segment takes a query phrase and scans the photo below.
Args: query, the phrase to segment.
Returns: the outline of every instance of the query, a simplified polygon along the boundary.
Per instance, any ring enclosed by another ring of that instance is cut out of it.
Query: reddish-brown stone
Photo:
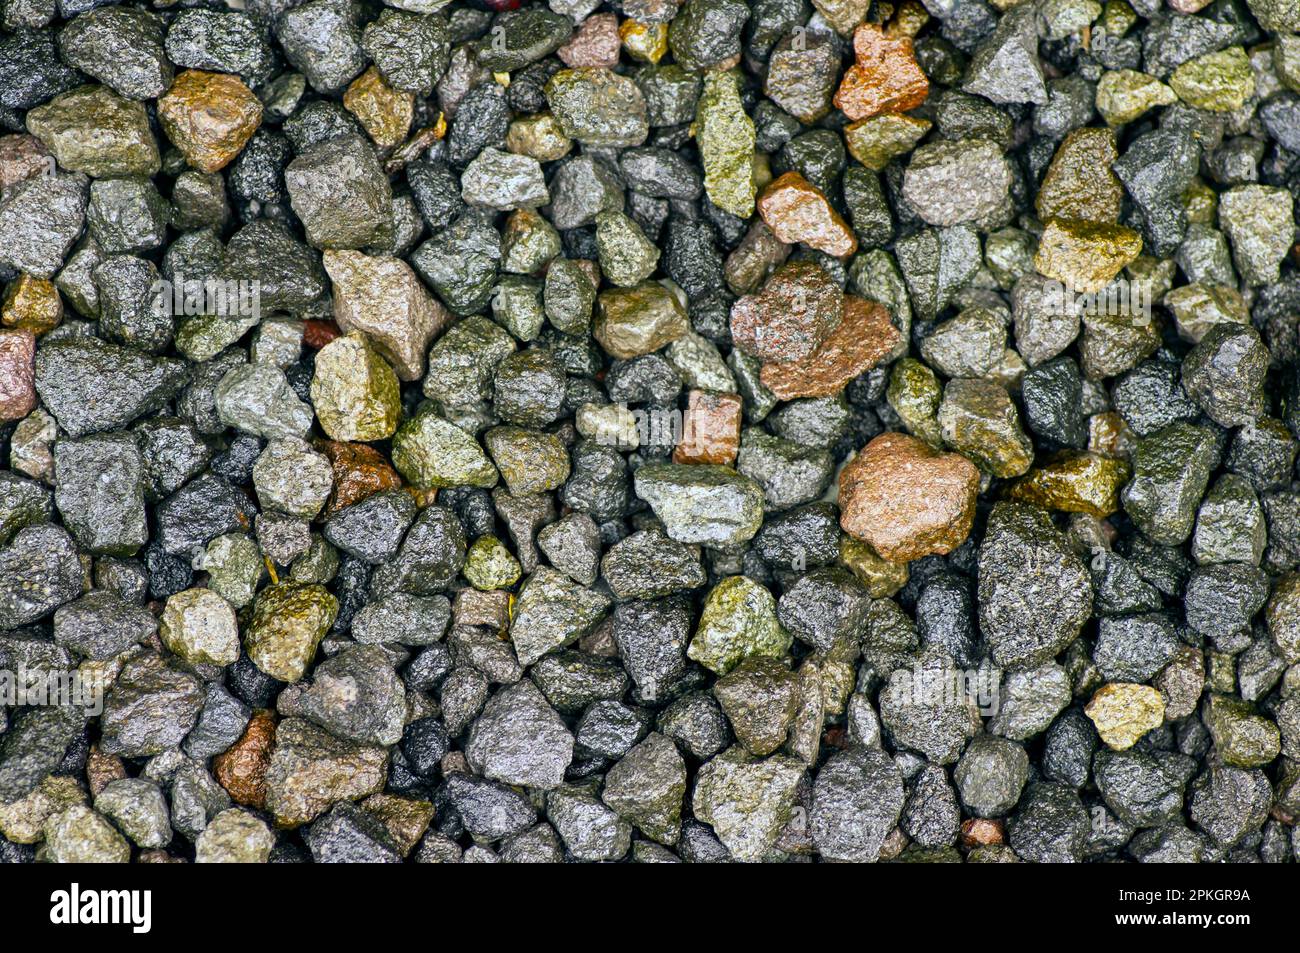
[[[970,533],[980,481],[978,469],[961,454],[937,452],[922,441],[905,434],[890,432],[874,438],[841,472],[839,490],[842,529],[854,537],[869,543],[882,558],[895,562],[904,562],[933,554],[946,554],[961,544]]]
[[[97,797],[106,786],[113,781],[126,778],[128,774],[124,763],[120,757],[103,753],[96,744],[90,748],[86,764],[86,775],[91,798]]]
[[[557,50],[557,56],[570,68],[584,67],[611,68],[619,62],[620,38],[617,16],[612,13],[600,13],[589,17],[581,23],[568,43]]]
[[[266,777],[276,737],[276,722],[274,714],[267,709],[255,712],[242,737],[230,748],[213,759],[213,775],[236,803],[260,809],[264,808],[266,796]]]
[[[673,451],[673,462],[681,464],[731,464],[738,454],[743,406],[738,395],[692,390],[689,395],[687,409],[684,416],[682,438]]]
[[[39,173],[53,171],[54,167],[53,159],[37,138],[27,134],[0,135],[0,193],[6,191],[14,185]]]
[[[888,310],[878,303],[851,296],[845,296],[842,320],[839,325],[819,347],[805,358],[781,363],[764,363],[760,375],[762,383],[782,401],[803,397],[823,397],[839,393],[853,378],[873,368],[898,347],[902,340],[901,334],[892,324]]]
[[[928,80],[916,61],[912,41],[908,36],[888,36],[878,24],[863,23],[856,30],[854,36],[855,65],[847,69],[833,103],[852,120],[860,120],[885,112],[903,112],[920,106],[927,98],[929,87]]]
[[[334,469],[335,485],[334,492],[326,510],[327,516],[339,510],[357,503],[378,492],[401,488],[401,478],[380,452],[366,444],[335,441],[318,441],[318,449],[326,455]]]
[[[991,846],[1003,844],[1005,840],[1005,834],[1003,822],[997,819],[971,818],[964,821],[961,826],[961,840],[962,846],[968,849],[983,846]]]
[[[37,402],[34,384],[34,371],[35,335],[28,329],[0,330],[0,421],[14,421],[22,419],[35,408]]]
[[[303,322],[304,330],[304,345],[313,350],[320,350],[342,334],[335,321],[329,320],[310,319]]]
[[[776,270],[757,294],[747,295],[737,300],[731,309],[730,326],[734,343],[743,351],[764,361],[773,362],[795,361],[810,356],[840,326],[844,305],[843,290],[821,266],[813,262],[787,262]]]
[[[502,589],[483,591],[468,587],[458,592],[453,603],[453,620],[455,625],[486,626],[498,632],[503,632],[509,624],[509,614],[511,594],[508,590]]]
[[[832,207],[824,194],[796,171],[785,173],[766,188],[757,203],[759,214],[778,240],[787,244],[800,242],[835,257],[844,257],[856,252],[858,245],[855,235],[843,219]]]

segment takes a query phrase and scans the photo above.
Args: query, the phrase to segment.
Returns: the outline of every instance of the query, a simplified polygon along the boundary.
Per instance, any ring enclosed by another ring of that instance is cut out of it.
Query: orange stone
[[[14,421],[22,419],[35,408],[37,401],[34,385],[34,370],[35,336],[29,329],[0,330],[0,421]]]
[[[333,320],[310,319],[303,321],[304,333],[304,345],[313,350],[319,350],[341,335],[341,331]]]
[[[760,216],[779,241],[789,244],[800,242],[835,257],[844,257],[856,252],[858,245],[855,235],[843,219],[832,207],[824,194],[797,172],[791,171],[782,175],[765,189],[757,203]]]
[[[330,461],[334,469],[335,486],[333,495],[326,509],[326,516],[359,502],[378,492],[401,488],[401,478],[380,452],[365,444],[323,440],[318,442],[317,447]]]
[[[682,438],[673,451],[673,462],[680,464],[732,464],[738,453],[742,416],[742,403],[739,396],[691,389],[688,399],[688,406],[684,416]]]
[[[208,173],[219,171],[236,157],[260,125],[262,117],[261,102],[237,76],[200,70],[187,70],[178,75],[170,90],[156,102],[159,121],[168,138],[176,145],[191,166]]]
[[[885,112],[903,112],[920,106],[927,98],[929,87],[928,80],[916,61],[911,38],[905,35],[887,35],[879,25],[864,23],[857,27],[854,36],[855,65],[847,69],[833,103],[852,120],[859,120]]]
[[[1006,841],[1003,822],[997,819],[971,818],[964,821],[961,826],[961,845],[968,849],[983,846],[993,846],[1002,844]]]
[[[761,382],[782,401],[803,397],[822,397],[837,394],[855,377],[873,368],[897,348],[902,341],[901,333],[892,325],[888,309],[877,303],[846,294],[842,322],[813,353],[802,359],[777,363],[764,363],[760,373]]]
[[[842,528],[853,537],[868,542],[883,559],[902,563],[928,555],[949,553],[967,538],[972,526],[980,480],[978,468],[961,454],[937,452],[919,439],[901,433],[891,432],[879,435],[857,454],[841,472],[839,490]]]
[[[274,714],[267,709],[255,712],[242,737],[230,748],[213,759],[213,775],[236,803],[260,809],[264,808],[266,795],[266,775],[269,767],[276,734],[276,722]]]

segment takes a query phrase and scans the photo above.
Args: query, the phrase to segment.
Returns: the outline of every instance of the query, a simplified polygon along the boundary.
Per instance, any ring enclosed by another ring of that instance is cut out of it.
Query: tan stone
[[[350,84],[343,97],[344,107],[354,115],[377,146],[382,149],[394,148],[403,142],[409,132],[414,116],[414,96],[410,93],[395,89],[386,83],[376,67],[372,66]]]
[[[758,212],[779,241],[789,244],[799,242],[836,257],[844,257],[854,253],[858,246],[855,235],[842,218],[832,207],[824,194],[794,170],[785,173],[767,187],[758,199]]]
[[[738,454],[743,406],[739,397],[733,394],[721,394],[697,390],[691,390],[688,399],[688,406],[683,419],[683,434],[673,453],[673,462],[688,464],[732,464]]]

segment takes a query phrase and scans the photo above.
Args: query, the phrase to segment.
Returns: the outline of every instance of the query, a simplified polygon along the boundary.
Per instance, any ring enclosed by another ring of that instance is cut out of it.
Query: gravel
[[[0,708],[0,858],[68,862],[1279,861],[1300,856],[1300,481],[1300,258],[1294,197],[1300,187],[1300,22],[1289,0],[910,2],[743,0],[393,0],[383,7],[338,0],[223,7],[0,0],[0,671],[76,675],[99,693]]]

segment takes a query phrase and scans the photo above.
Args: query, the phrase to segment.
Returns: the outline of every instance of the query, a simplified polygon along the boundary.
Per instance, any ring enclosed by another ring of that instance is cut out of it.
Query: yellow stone
[[[1055,455],[1042,465],[1031,470],[1011,488],[1008,494],[1011,499],[1034,503],[1047,508],[1070,513],[1084,513],[1102,519],[1119,510],[1119,493],[1131,475],[1129,465],[1119,458],[1091,452],[1066,450]]]
[[[564,133],[558,120],[548,110],[533,115],[521,117],[511,122],[506,137],[506,149],[513,153],[530,156],[540,162],[556,161],[571,151],[574,142]]]
[[[191,166],[208,173],[219,171],[236,157],[261,124],[262,106],[257,97],[236,75],[198,70],[187,70],[178,75],[170,90],[157,103],[158,118],[165,134],[182,153]]]
[[[1072,291],[1079,293],[1094,293],[1105,289],[1118,274],[1141,254],[1143,245],[1140,235],[1132,229],[1115,224],[1105,224],[1065,219],[1053,219],[1046,224],[1034,262],[1036,270],[1045,277],[1060,281]]]
[[[887,35],[915,38],[930,19],[930,15],[923,5],[917,0],[905,0],[886,28]]]
[[[883,170],[893,158],[911,151],[932,126],[929,120],[897,112],[886,112],[852,123],[844,128],[844,134],[848,149],[853,158],[869,169],[879,172]]]
[[[22,273],[7,289],[0,310],[0,322],[4,327],[28,330],[39,336],[57,327],[61,322],[63,315],[63,304],[56,287],[52,281]]]
[[[1093,722],[1103,742],[1115,751],[1131,748],[1143,735],[1163,724],[1165,707],[1163,697],[1157,689],[1147,685],[1117,682],[1106,684],[1099,688],[1085,708],[1085,713]]]
[[[883,558],[866,542],[845,534],[840,537],[840,562],[848,568],[873,598],[884,598],[893,596],[907,583],[909,576],[908,564],[904,562],[892,562]]]
[[[668,23],[647,23],[632,19],[626,19],[620,24],[619,34],[623,47],[632,59],[645,63],[656,64],[666,54],[668,47]]]
[[[387,84],[376,67],[372,66],[350,84],[343,97],[344,107],[355,115],[376,145],[383,149],[394,148],[405,140],[414,118],[414,97],[411,93],[397,90]]]

